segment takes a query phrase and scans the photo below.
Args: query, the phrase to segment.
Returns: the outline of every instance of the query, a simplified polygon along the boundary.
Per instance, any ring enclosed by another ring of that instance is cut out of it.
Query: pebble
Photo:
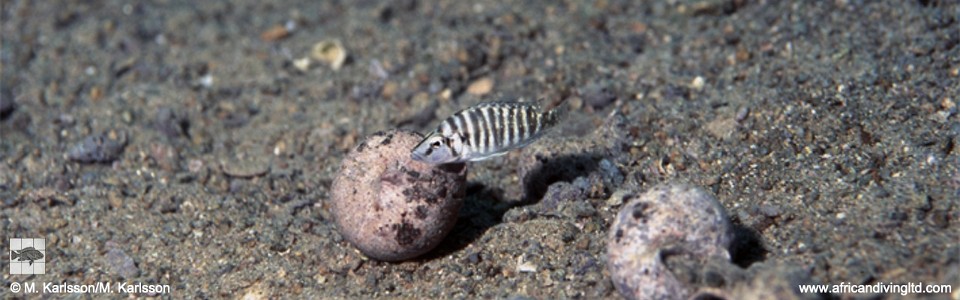
[[[467,88],[466,92],[473,95],[480,96],[485,95],[491,92],[494,86],[494,80],[489,77],[484,77],[472,82]]]
[[[749,116],[750,108],[746,106],[744,106],[739,108],[737,112],[735,117],[736,121],[741,122],[743,121]]]
[[[267,42],[271,42],[279,40],[285,38],[290,35],[291,31],[286,26],[282,25],[276,25],[264,31],[260,35],[260,39]]]
[[[170,108],[165,107],[158,109],[155,116],[154,125],[155,129],[169,138],[175,138],[186,135],[189,127],[189,121],[186,117]]]
[[[623,183],[625,179],[624,175],[614,163],[607,159],[603,159],[597,164],[601,172],[602,172],[603,178],[611,183],[615,186],[617,186]]]
[[[332,70],[336,71],[340,69],[345,62],[348,54],[340,41],[335,39],[331,39],[329,40],[324,40],[317,43],[313,46],[310,54],[313,59],[325,63],[330,66]]]
[[[778,205],[772,204],[764,203],[760,205],[759,209],[762,214],[767,217],[776,217],[780,215],[781,213],[781,209]]]
[[[380,79],[385,80],[389,78],[389,72],[385,69],[383,65],[380,61],[376,59],[372,59],[368,68],[368,73]]]
[[[733,138],[736,132],[737,128],[737,122],[735,118],[723,117],[718,117],[712,121],[707,124],[706,128],[708,133],[719,139],[724,140],[729,140]]]
[[[560,208],[560,212],[562,216],[572,219],[585,218],[590,217],[596,215],[596,209],[587,201],[575,201],[566,203]]]
[[[180,156],[178,150],[173,146],[163,143],[152,143],[150,146],[150,156],[162,170],[173,172],[179,170],[180,166]]]
[[[410,150],[423,139],[420,134],[411,131],[393,130],[374,134],[361,142],[345,157],[331,188],[331,211],[340,233],[347,241],[366,255],[377,260],[398,261],[414,258],[431,250],[439,244],[455,225],[465,192],[466,164],[460,164],[435,166],[412,160]]]
[[[105,163],[114,161],[120,156],[127,142],[126,132],[111,130],[110,131],[88,136],[68,150],[66,155],[68,159],[83,163]]]
[[[704,262],[712,258],[729,259],[728,247],[731,239],[730,225],[723,207],[715,198],[700,188],[682,184],[667,184],[658,186],[638,196],[626,192],[627,202],[620,211],[609,231],[607,252],[608,266],[614,285],[621,295],[629,299],[685,299],[692,293],[689,283],[681,281],[667,266],[665,262],[671,255],[681,254]]]
[[[302,57],[304,58],[297,59],[292,62],[293,66],[298,70],[302,72],[304,72],[308,71],[310,67],[312,62],[310,58],[308,57]]]
[[[699,91],[703,90],[705,83],[705,79],[701,76],[697,76],[691,81],[690,86],[693,89]]]
[[[267,155],[258,155],[244,152],[240,152],[235,155],[231,156],[227,159],[221,161],[221,169],[226,175],[237,178],[250,178],[265,175],[271,170],[272,158]]]
[[[574,202],[583,200],[586,196],[584,189],[567,182],[562,181],[551,184],[548,188],[545,194],[540,201],[540,205],[541,213],[554,214],[560,205],[567,202]]]
[[[107,251],[104,256],[105,263],[108,267],[112,274],[117,275],[123,278],[128,279],[137,277],[140,273],[139,269],[136,265],[133,259],[122,250],[117,248],[114,248]]]
[[[627,201],[633,197],[632,192],[630,191],[620,189],[611,194],[612,195],[606,200],[605,204],[610,207],[612,207],[620,205]]]
[[[935,210],[930,216],[928,222],[932,226],[938,228],[945,229],[949,226],[950,220],[949,215],[946,210]]]

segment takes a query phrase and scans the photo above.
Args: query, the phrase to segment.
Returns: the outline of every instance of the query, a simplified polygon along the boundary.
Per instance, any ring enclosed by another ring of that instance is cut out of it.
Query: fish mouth
[[[447,162],[437,160],[437,158],[426,155],[424,155],[420,153],[414,152],[415,153],[411,153],[411,158],[416,161],[432,165],[439,165],[444,164]]]

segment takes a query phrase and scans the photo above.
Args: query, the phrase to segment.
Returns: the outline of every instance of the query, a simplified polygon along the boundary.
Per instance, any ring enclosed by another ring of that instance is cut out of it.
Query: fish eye
[[[435,149],[440,147],[441,145],[440,141],[436,141],[431,144],[431,147]]]

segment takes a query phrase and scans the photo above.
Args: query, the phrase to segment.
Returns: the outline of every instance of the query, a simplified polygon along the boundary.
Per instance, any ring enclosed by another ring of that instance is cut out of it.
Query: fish
[[[533,103],[511,102],[486,102],[461,110],[444,120],[416,146],[411,151],[412,159],[434,165],[479,161],[503,155],[512,150],[522,148],[537,140],[560,122],[562,112],[558,109],[542,112],[541,107]]]
[[[36,249],[32,247],[28,247],[22,249],[18,251],[11,251],[12,255],[11,260],[23,261],[27,260],[31,266],[35,260],[39,260],[44,257],[43,253]]]

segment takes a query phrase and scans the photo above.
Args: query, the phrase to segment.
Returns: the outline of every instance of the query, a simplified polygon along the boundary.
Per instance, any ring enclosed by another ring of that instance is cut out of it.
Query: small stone
[[[155,129],[169,138],[174,138],[186,135],[189,127],[189,121],[183,114],[175,112],[173,109],[165,107],[157,110],[154,120],[154,125]]]
[[[125,132],[112,130],[107,132],[89,136],[69,149],[67,153],[67,158],[71,160],[83,163],[107,163],[116,160],[122,152],[127,142],[127,140]]]
[[[176,148],[170,145],[162,143],[154,143],[150,145],[150,156],[158,165],[163,170],[172,172],[180,170],[180,158],[179,153]]]
[[[751,54],[747,49],[743,48],[739,48],[736,52],[735,57],[736,57],[736,61],[740,62],[744,62],[749,60],[750,59],[752,55]]]
[[[736,131],[737,125],[738,124],[735,118],[723,117],[718,117],[710,122],[705,127],[708,133],[719,139],[726,140],[731,139]]]
[[[949,97],[943,97],[940,103],[942,109],[947,111],[954,112],[956,111],[956,103]]]
[[[352,245],[371,258],[386,261],[401,261],[422,255],[437,246],[451,230],[456,222],[465,192],[466,164],[430,165],[412,159],[410,152],[422,139],[421,135],[408,131],[393,130],[374,134],[362,141],[345,157],[331,188],[331,211],[341,235]]]
[[[928,222],[931,226],[944,229],[948,227],[949,223],[949,214],[944,210],[935,210],[930,216]]]
[[[397,92],[399,88],[399,86],[396,82],[392,81],[385,82],[381,90],[381,95],[385,98],[393,98],[393,97]]]
[[[691,282],[683,281],[666,263],[672,256],[682,255],[684,261],[696,264],[704,264],[712,259],[730,260],[728,249],[732,235],[729,222],[723,207],[715,198],[700,188],[679,184],[660,185],[638,196],[633,196],[619,212],[610,229],[607,250],[608,266],[615,288],[627,299],[666,299],[671,298],[684,299],[692,293]]]
[[[774,204],[762,203],[764,204],[761,204],[759,209],[762,214],[767,217],[776,217],[780,215],[781,214],[781,210],[779,206]]]
[[[741,122],[745,120],[749,115],[750,110],[749,107],[744,106],[740,108],[739,108],[737,112],[735,117],[738,122]]]
[[[627,200],[632,197],[631,192],[626,190],[617,190],[606,200],[605,204],[610,207],[617,206],[623,204],[625,200]]]
[[[583,190],[574,186],[568,182],[560,181],[550,185],[540,201],[540,209],[542,214],[546,214],[548,215],[557,213],[561,205],[570,202],[579,202],[585,198],[586,196]]]
[[[312,60],[308,57],[302,57],[304,58],[297,59],[293,61],[293,66],[298,70],[302,72],[305,72],[309,70]]]
[[[103,91],[100,87],[96,86],[95,86],[90,89],[89,96],[92,102],[97,102],[101,99],[103,95]]]
[[[261,285],[257,284],[247,289],[241,299],[246,300],[258,300],[267,299],[266,294],[268,293],[262,289]]]
[[[693,89],[699,91],[703,90],[705,83],[705,79],[701,76],[696,76],[692,81],[690,85],[691,89]]]
[[[616,186],[617,186],[623,183],[625,179],[624,175],[614,163],[607,159],[603,159],[598,163],[599,168],[602,173],[604,180],[609,182]]]
[[[560,211],[561,215],[567,218],[574,219],[590,217],[596,215],[596,210],[589,202],[585,201],[574,201],[565,203],[560,207]]]
[[[325,63],[330,66],[332,70],[336,71],[340,69],[345,62],[348,55],[346,50],[339,40],[333,39],[329,40],[325,40],[317,43],[313,46],[311,53],[311,57],[316,60]]]
[[[121,208],[124,202],[123,200],[124,200],[120,192],[115,190],[111,190],[107,195],[107,198],[110,206],[112,209],[116,209]]]
[[[377,59],[372,59],[368,68],[368,73],[371,75],[383,80],[386,80],[389,76],[389,72],[385,69],[383,64]]]
[[[532,273],[537,271],[537,267],[529,261],[525,261],[522,256],[521,256],[517,258],[517,264],[516,271],[519,273]]]
[[[120,114],[121,120],[126,124],[132,124],[134,120],[134,115],[132,114],[134,113],[129,110],[123,110]]]
[[[205,165],[203,160],[198,159],[190,159],[188,163],[188,170],[193,173],[198,173],[205,169]]]
[[[489,77],[484,77],[474,81],[469,85],[467,89],[467,93],[478,96],[486,95],[492,91],[494,84],[494,80]]]
[[[68,127],[73,126],[76,122],[76,118],[73,116],[69,114],[59,114],[54,120],[54,124],[59,125],[57,126]]]
[[[255,155],[241,152],[221,162],[221,168],[224,173],[232,177],[243,178],[250,178],[264,175],[269,172],[272,163],[270,155]]]
[[[112,274],[117,275],[123,278],[128,279],[134,278],[138,276],[140,272],[133,259],[126,254],[123,250],[116,248],[108,250],[104,256],[105,263]]]
[[[474,251],[469,252],[466,257],[468,263],[472,264],[476,264],[480,262],[481,261],[479,252],[474,250]]]
[[[279,40],[289,36],[290,32],[286,26],[282,25],[276,25],[262,32],[260,36],[260,39],[267,42],[271,42]]]

